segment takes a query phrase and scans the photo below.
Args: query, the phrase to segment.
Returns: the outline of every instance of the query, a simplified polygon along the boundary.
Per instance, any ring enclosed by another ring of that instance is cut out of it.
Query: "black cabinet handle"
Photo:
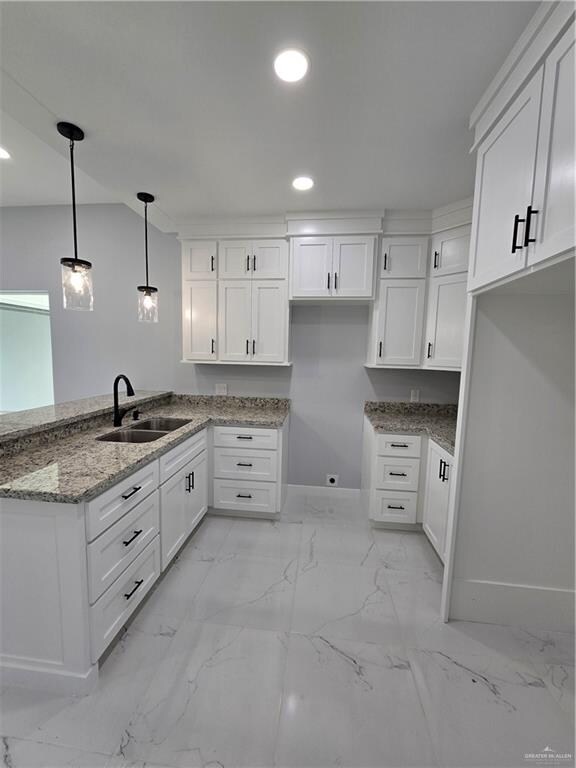
[[[534,210],[530,204],[527,208],[526,217],[525,233],[524,240],[524,247],[529,247],[529,243],[535,243],[537,238],[531,238],[530,236],[531,220],[533,216],[539,213],[539,210]]]
[[[327,289],[330,290],[330,273],[328,273],[327,280]]]
[[[141,486],[134,486],[132,490],[129,493],[122,495],[122,499],[126,500],[130,498],[134,495],[139,491],[141,490]]]
[[[133,536],[128,540],[127,541],[123,541],[123,545],[125,546],[129,546],[138,536],[142,534],[142,529],[133,532]]]
[[[382,356],[383,344],[382,340],[381,342],[380,340],[378,350],[379,348],[378,355],[380,359]]]
[[[237,498],[244,498],[251,499],[252,497],[252,495],[250,494],[239,494],[241,493],[237,494]]]
[[[129,600],[144,582],[144,581],[145,580],[141,579],[140,580],[133,582],[135,583],[135,587],[129,593],[125,593],[124,595],[125,599]]]
[[[390,471],[389,474],[391,476],[407,477],[407,473],[402,473],[394,472]]]
[[[246,271],[250,271],[250,257],[248,254],[247,257]]]
[[[185,490],[188,494],[189,493],[191,492],[190,475],[189,473],[185,478],[186,481]]]
[[[392,505],[388,504],[387,507],[389,509],[400,510],[404,510],[405,508],[404,506],[398,505]]]
[[[338,286],[338,275],[335,271],[334,276],[334,290],[337,290]]]
[[[211,265],[210,269],[213,273],[215,270],[215,259],[214,255],[211,255],[210,259],[210,263]]]
[[[520,222],[525,222],[525,220],[518,215],[516,215],[514,221],[514,222],[511,253],[512,251],[513,255],[516,251],[522,249],[523,245],[518,245],[517,242],[518,226]]]
[[[247,338],[246,343],[246,355],[250,354],[249,353],[249,341]]]
[[[256,343],[254,339],[252,342],[252,354],[254,355],[256,352]]]
[[[439,476],[438,474],[439,479],[442,479],[443,473],[443,466],[444,462],[441,458],[440,460],[439,465]]]
[[[195,488],[195,471],[191,472],[189,477],[191,478],[190,482],[191,490],[194,490]]]
[[[448,479],[447,474],[448,466],[447,462],[443,462],[443,468],[442,472],[441,477],[442,482],[446,482]]]
[[[253,255],[253,270],[255,273],[256,269],[256,255]]]
[[[408,444],[404,443],[391,443],[390,446],[394,448],[408,448],[409,446]]]
[[[438,267],[439,252],[434,250],[434,257],[433,268],[435,269],[439,268]]]
[[[213,337],[211,340],[211,354],[214,354],[215,352],[215,340]]]
[[[386,251],[384,254],[383,271],[387,271],[387,263],[388,259]]]
[[[239,467],[251,467],[254,465],[251,463],[238,462],[237,465]]]
[[[427,359],[431,358],[432,354],[432,343],[430,342],[428,342],[427,349]]]
[[[247,435],[238,435],[237,434],[236,439],[243,440],[252,440],[253,438],[253,436]]]

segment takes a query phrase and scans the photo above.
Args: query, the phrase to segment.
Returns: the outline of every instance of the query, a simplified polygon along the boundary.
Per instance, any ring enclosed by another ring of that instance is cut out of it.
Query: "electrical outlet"
[[[418,389],[411,389],[410,394],[410,402],[420,402],[420,390]]]
[[[326,477],[326,485],[332,487],[334,487],[338,486],[339,482],[339,476],[336,474],[327,474]]]
[[[225,383],[215,383],[215,394],[218,395],[227,395],[228,393],[228,385]]]

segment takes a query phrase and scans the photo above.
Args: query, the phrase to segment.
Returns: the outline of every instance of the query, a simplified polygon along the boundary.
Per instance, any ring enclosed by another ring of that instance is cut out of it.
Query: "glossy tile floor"
[[[102,665],[98,688],[92,695],[78,699],[12,688],[4,689],[2,717],[3,765],[8,768],[159,766],[217,768],[295,767],[308,768],[398,768],[406,766],[505,767],[535,764],[523,756],[549,749],[562,754],[573,753],[574,679],[572,636],[470,623],[440,624],[439,619],[441,567],[423,534],[371,531],[356,503],[321,494],[309,496],[292,490],[280,523],[208,517]],[[559,759],[558,765],[572,765],[572,759]]]

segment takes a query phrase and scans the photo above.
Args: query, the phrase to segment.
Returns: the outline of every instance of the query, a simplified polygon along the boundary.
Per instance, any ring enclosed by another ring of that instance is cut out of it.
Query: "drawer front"
[[[418,491],[419,468],[420,459],[406,459],[394,457],[384,457],[378,456],[377,461],[375,480],[375,487],[379,489],[390,490]]]
[[[226,447],[277,450],[278,445],[278,431],[274,429],[231,427],[214,427],[214,447]]]
[[[236,480],[214,479],[214,508],[269,513],[276,513],[276,505],[277,487],[275,483],[253,482]]]
[[[101,595],[145,548],[159,532],[159,492],[156,490],[107,530],[87,547],[90,604],[94,603]]]
[[[160,483],[164,482],[190,461],[203,450],[205,450],[207,442],[206,433],[206,429],[204,429],[159,458],[160,472]]]
[[[417,494],[413,492],[379,491],[374,491],[370,512],[370,519],[380,522],[411,524],[416,522],[417,508]]]
[[[92,662],[96,662],[108,645],[142,600],[157,579],[160,573],[160,549],[159,538],[155,537],[126,570],[90,609]]]
[[[214,448],[214,473],[215,477],[227,479],[238,479],[275,482],[277,477],[277,452],[247,448],[242,449],[230,448]]]
[[[155,460],[86,504],[86,522],[87,540],[92,541],[98,536],[122,517],[158,487],[159,481],[158,461]]]
[[[377,437],[377,454],[381,456],[403,456],[413,458],[419,458],[421,454],[421,436],[390,434],[379,434]]]

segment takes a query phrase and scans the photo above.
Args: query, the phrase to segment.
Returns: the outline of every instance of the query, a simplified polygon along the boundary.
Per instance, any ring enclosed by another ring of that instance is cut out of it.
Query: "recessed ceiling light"
[[[314,182],[312,178],[308,176],[299,176],[293,180],[292,184],[293,188],[299,191],[308,191],[314,186]]]
[[[303,51],[296,49],[286,49],[279,53],[274,60],[274,68],[277,76],[282,80],[288,82],[296,82],[302,79],[307,73],[309,66],[309,61],[307,56]]]
[[[10,153],[6,150],[4,148],[0,147],[0,159],[8,159],[11,157]]]

